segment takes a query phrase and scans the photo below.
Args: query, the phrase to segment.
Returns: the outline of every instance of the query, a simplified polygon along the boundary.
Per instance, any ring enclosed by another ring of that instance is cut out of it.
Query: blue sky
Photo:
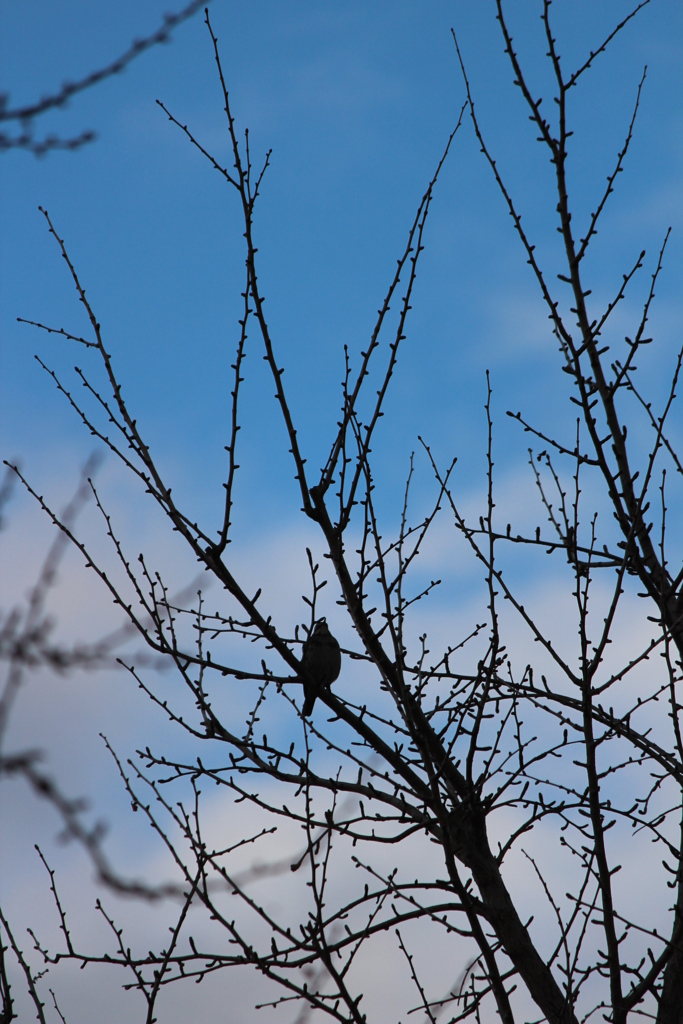
[[[2,451],[19,455],[28,466],[75,468],[90,442],[31,356],[37,351],[66,376],[75,360],[87,370],[87,354],[14,322],[17,315],[80,332],[86,325],[57,250],[36,207],[47,207],[81,274],[114,355],[126,394],[159,458],[167,460],[189,500],[209,513],[221,491],[229,372],[236,336],[243,258],[236,197],[153,102],[159,97],[221,160],[227,156],[225,127],[207,33],[200,16],[114,79],[52,116],[44,128],[67,133],[94,126],[100,139],[79,153],[58,153],[38,161],[21,152],[9,153],[2,161]],[[262,281],[277,349],[309,463],[319,463],[337,416],[344,341],[358,361],[412,217],[465,97],[449,28],[458,31],[486,134],[538,246],[551,267],[557,256],[551,171],[511,82],[491,4],[227,3],[217,0],[212,9],[237,122],[250,130],[255,162],[272,146],[273,155],[256,218]],[[485,368],[492,370],[500,450],[520,458],[527,440],[501,417],[511,405],[550,426],[567,391],[543,307],[501,200],[466,119],[436,192],[409,329],[379,443],[390,477],[403,477],[409,452],[421,432],[443,458],[458,453],[463,481],[479,473]],[[591,267],[596,297],[608,296],[639,247],[653,255],[667,225],[681,223],[681,10],[661,1],[644,10],[575,94],[575,217],[586,216],[620,146],[644,63],[650,68],[632,152],[598,242]],[[32,3],[3,5],[3,67],[15,101],[25,100],[98,65],[157,24],[162,8],[154,4],[67,4]],[[248,525],[284,514],[280,494],[296,517],[298,506],[271,387],[263,377],[257,338],[253,335],[243,413],[241,508],[249,508]],[[563,56],[568,64],[584,56],[626,4],[556,4]],[[511,26],[539,93],[549,84],[536,5],[511,5]],[[654,316],[668,340],[677,299],[681,244],[675,230]],[[656,377],[669,355],[660,352],[650,356]]]
[[[132,411],[183,507],[210,529],[219,519],[244,255],[236,196],[155,105],[158,97],[221,162],[229,159],[224,114],[207,30],[197,16],[127,70],[44,120],[43,131],[69,135],[94,127],[99,139],[78,153],[54,153],[43,159],[13,151],[0,158],[0,452],[20,459],[35,488],[57,504],[68,496],[93,442],[32,356],[37,352],[80,397],[71,367],[95,367],[90,352],[16,322],[17,315],[83,335],[88,327],[61,258],[37,207],[47,207],[88,291]],[[276,350],[304,453],[314,468],[325,459],[338,415],[345,342],[356,367],[422,196],[465,98],[450,29],[458,33],[484,132],[551,278],[561,267],[550,166],[527,116],[504,55],[493,2],[356,2],[252,0],[245,4],[214,0],[210,9],[238,127],[249,127],[254,164],[273,148],[256,217],[261,282]],[[483,486],[485,370],[491,370],[501,520],[541,523],[526,462],[529,439],[504,413],[519,409],[542,430],[571,432],[574,416],[547,315],[505,208],[466,116],[435,192],[408,330],[374,451],[381,513],[396,524],[410,455],[421,433],[442,463],[459,456],[455,486],[473,515]],[[612,343],[631,333],[667,226],[674,228],[651,322],[654,343],[639,364],[650,397],[662,396],[680,341],[683,250],[683,8],[673,0],[653,0],[575,91],[571,170],[575,217],[584,224],[621,147],[644,64],[648,73],[632,148],[587,266],[596,309],[611,297],[640,250],[647,249],[646,269],[615,318]],[[253,328],[246,364],[233,555],[245,575],[273,577],[273,607],[285,614],[294,580],[298,597],[306,577],[280,556],[308,542],[287,442]],[[13,102],[27,101],[107,62],[159,23],[165,2],[6,0],[0,9],[0,68]],[[16,718],[17,740],[43,745],[67,788],[90,793],[118,824],[117,853],[129,857],[130,814],[96,736],[103,727],[130,752],[153,728],[138,695],[123,687],[75,678],[32,692]],[[159,561],[175,558],[176,583],[187,582],[195,568],[175,551],[141,493],[109,460],[100,477],[131,553],[147,547]],[[578,64],[630,7],[619,0],[556,0],[553,12],[566,66]],[[12,544],[3,546],[2,602],[24,591],[50,534],[28,499],[18,494],[12,507]],[[108,627],[111,607],[72,559],[65,568],[58,611],[69,636]],[[535,91],[553,105],[538,3],[509,2],[510,23]],[[471,591],[475,577],[459,566],[434,609],[436,633]],[[40,817],[20,803],[23,837],[9,857],[16,867]],[[430,474],[418,460],[416,507],[422,508],[431,490]],[[516,561],[516,579],[529,587],[538,564]],[[425,555],[427,575],[442,571],[438,542]],[[87,536],[97,536],[97,521],[84,521]],[[681,439],[680,419],[673,419],[673,440]]]

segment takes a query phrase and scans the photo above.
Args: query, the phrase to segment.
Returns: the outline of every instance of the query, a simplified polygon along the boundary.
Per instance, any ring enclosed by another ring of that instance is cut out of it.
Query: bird
[[[303,645],[301,663],[304,670],[303,681],[305,699],[303,709],[303,716],[308,717],[311,713],[320,690],[331,685],[339,676],[341,668],[341,653],[339,644],[330,631],[324,616],[316,622],[312,631]]]

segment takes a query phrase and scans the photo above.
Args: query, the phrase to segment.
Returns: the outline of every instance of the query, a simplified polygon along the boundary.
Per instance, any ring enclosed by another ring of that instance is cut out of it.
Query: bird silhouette
[[[311,713],[320,690],[329,686],[338,678],[341,667],[341,651],[337,641],[328,628],[325,617],[316,622],[312,632],[303,645],[301,662],[304,672],[302,680],[305,698],[303,710],[304,717],[308,717]]]

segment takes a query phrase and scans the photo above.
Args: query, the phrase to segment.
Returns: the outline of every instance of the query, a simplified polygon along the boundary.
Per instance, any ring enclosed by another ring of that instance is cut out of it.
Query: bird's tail
[[[313,710],[317,695],[311,689],[304,684],[305,699],[302,714],[303,712],[303,717],[309,717]]]

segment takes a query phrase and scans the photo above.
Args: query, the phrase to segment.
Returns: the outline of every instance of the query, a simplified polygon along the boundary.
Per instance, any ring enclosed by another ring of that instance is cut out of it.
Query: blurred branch
[[[121,72],[134,60],[150,48],[169,41],[174,29],[212,0],[193,0],[177,13],[164,15],[162,24],[156,31],[145,37],[134,40],[128,49],[113,61],[74,82],[65,82],[60,89],[32,103],[14,107],[9,105],[9,92],[0,94],[0,124],[17,124],[21,129],[13,134],[0,130],[0,150],[25,149],[40,157],[53,149],[74,150],[95,139],[95,133],[90,129],[68,139],[51,134],[41,139],[35,139],[35,121],[50,111],[64,108],[73,97],[84,91]]]

